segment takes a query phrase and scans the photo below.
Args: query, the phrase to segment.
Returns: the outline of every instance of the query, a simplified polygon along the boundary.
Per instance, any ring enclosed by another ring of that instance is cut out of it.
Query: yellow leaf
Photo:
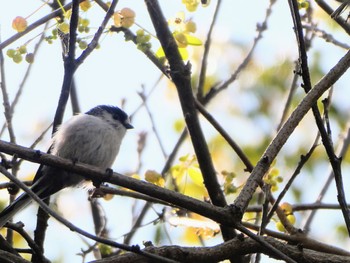
[[[203,186],[203,179],[202,174],[199,168],[193,166],[188,168],[188,175],[189,175],[193,182],[199,186]]]
[[[186,35],[183,33],[179,33],[177,32],[173,34],[174,38],[176,41],[179,48],[186,48],[188,44]]]
[[[104,200],[108,201],[114,198],[114,195],[112,194],[105,194],[103,197]]]
[[[141,179],[141,178],[139,174],[133,174],[129,177],[139,180]]]
[[[182,156],[178,159],[182,162],[188,161],[186,160],[189,158],[189,154]]]
[[[175,131],[179,133],[182,132],[183,128],[184,130],[185,124],[185,123],[183,119],[179,119],[177,120],[176,120],[173,126]]]
[[[296,220],[295,216],[293,214],[289,214],[288,216],[287,214],[287,219],[293,226],[295,224]]]
[[[62,23],[58,25],[58,29],[60,30],[65,34],[69,33],[69,31],[70,27],[68,23],[64,22],[65,23]]]
[[[86,0],[82,2],[81,1],[80,6],[81,10],[85,12],[89,9],[90,9],[91,5],[90,1],[88,0]]]
[[[165,183],[165,182],[164,178],[160,174],[153,170],[147,170],[145,174],[145,180],[156,185],[161,186],[159,187],[164,187]]]
[[[179,51],[181,56],[183,60],[187,60],[189,56],[188,52],[186,48],[179,48]]]
[[[165,55],[164,51],[162,47],[160,47],[155,54],[157,58],[161,58],[165,57]]]
[[[180,192],[184,194],[185,195],[190,196],[197,199],[202,200],[209,195],[203,185],[201,186],[198,185],[192,182],[186,182],[178,185],[179,187]]]
[[[185,36],[187,45],[197,46],[201,46],[202,45],[202,41],[198,38],[194,36],[188,34],[184,34]]]
[[[186,228],[186,229],[183,236],[184,241],[185,241],[191,244],[200,244],[200,240],[196,232],[197,232],[195,228],[193,228],[189,227],[191,228]]]
[[[179,52],[183,60],[187,60],[189,56],[188,55],[188,50],[187,52],[186,48],[179,48]],[[164,51],[162,47],[160,47],[155,54],[157,58],[164,58],[165,56],[165,55]]]
[[[280,207],[283,211],[286,214],[284,215],[289,215],[293,213],[293,208],[291,204],[287,202],[285,202],[281,204]]]

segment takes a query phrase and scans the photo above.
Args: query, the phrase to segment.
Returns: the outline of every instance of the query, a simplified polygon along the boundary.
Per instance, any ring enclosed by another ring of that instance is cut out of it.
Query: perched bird
[[[66,122],[62,124],[52,138],[52,144],[50,148],[50,153],[57,156],[77,162],[93,165],[102,169],[107,169],[111,167],[119,151],[120,146],[127,129],[134,128],[131,124],[128,116],[124,111],[117,107],[104,105],[100,105],[93,108],[84,114],[79,114],[74,116]],[[78,185],[84,181],[84,178],[80,175],[65,171],[59,168],[41,165],[38,170],[34,178],[31,190],[35,193],[42,199],[44,199],[64,188]],[[13,217],[16,213],[26,207],[32,200],[25,192],[0,213],[0,227],[3,227],[9,219]]]

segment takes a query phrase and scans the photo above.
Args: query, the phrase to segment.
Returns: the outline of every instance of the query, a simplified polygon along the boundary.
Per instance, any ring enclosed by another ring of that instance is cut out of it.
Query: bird
[[[127,130],[133,128],[130,122],[128,115],[122,110],[116,106],[104,105],[99,105],[82,114],[75,115],[59,127],[52,137],[52,143],[49,149],[50,154],[77,162],[95,166],[106,170],[110,169],[116,158],[122,142]],[[86,180],[81,175],[68,172],[60,168],[44,165],[40,165],[33,180],[31,190],[43,200],[63,189],[69,187],[77,186],[81,184]],[[16,214],[31,203],[32,199],[25,193],[23,193],[0,213],[0,229]]]

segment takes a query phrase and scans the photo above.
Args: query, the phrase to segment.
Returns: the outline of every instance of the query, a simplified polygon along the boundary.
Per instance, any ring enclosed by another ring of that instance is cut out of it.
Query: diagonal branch
[[[339,16],[333,19],[344,29],[344,30],[349,36],[350,34],[350,28],[349,23],[348,23],[341,17]],[[315,0],[315,1],[327,14],[331,16],[333,14],[334,10],[323,0]]]
[[[329,188],[334,177],[334,172],[332,171],[329,175],[326,181],[317,198],[315,204],[317,205],[321,204],[321,202],[325,196],[326,193]],[[339,156],[345,156],[350,146],[350,127],[348,122],[347,126],[345,139],[344,137],[341,148],[339,154]],[[316,210],[313,210],[310,214],[305,222],[304,229],[307,232],[311,231],[310,230],[310,226],[314,217],[316,213]]]
[[[77,65],[78,65],[82,64],[87,57],[91,54],[93,50],[97,47],[98,43],[99,40],[104,31],[105,27],[106,27],[108,22],[114,13],[115,8],[118,2],[118,0],[113,0],[111,4],[106,12],[106,14],[100,26],[94,36],[92,40],[89,44],[87,48],[83,51],[79,58],[78,57],[76,61]]]
[[[154,259],[160,262],[166,262],[173,263],[177,261],[169,260],[154,254],[142,251],[138,246],[130,246],[119,243],[103,238],[96,236],[85,231],[77,227],[73,224],[67,220],[60,216],[55,212],[51,210],[47,204],[42,200],[30,189],[16,177],[9,173],[4,167],[0,165],[0,172],[10,179],[10,180],[14,182],[23,190],[33,199],[38,203],[41,209],[69,228],[70,230],[78,233],[95,241],[114,247],[139,254],[148,258]]]
[[[304,98],[293,112],[289,118],[282,127],[265,151],[265,152],[253,170],[247,181],[236,200],[235,199],[233,207],[237,211],[243,214],[247,208],[248,204],[264,175],[268,170],[272,162],[295,129],[299,123],[321,95],[328,89],[346,72],[350,65],[350,51],[348,51],[344,57],[308,92]]]
[[[322,118],[315,99],[314,105],[313,103],[312,107],[312,111],[314,115],[315,120],[321,136],[323,144],[327,154],[334,173],[334,176],[338,193],[338,201],[342,209],[343,216],[346,224],[349,236],[350,236],[350,212],[346,205],[346,201],[342,177],[341,166],[341,158],[338,158],[335,154],[333,144],[328,133],[325,128],[323,122]],[[309,92],[312,88],[308,64],[306,48],[301,21],[300,15],[299,14],[298,5],[296,0],[289,0],[290,9],[292,14],[299,51],[299,57],[301,64],[301,72],[303,81],[303,85],[305,92]]]
[[[223,207],[227,205],[225,197],[218,181],[209,150],[204,137],[196,110],[195,102],[191,85],[191,79],[190,64],[185,65],[179,52],[178,47],[174,38],[170,31],[166,20],[159,5],[158,1],[154,0],[145,0],[146,5],[158,38],[162,46],[170,67],[170,75],[172,80],[176,86],[183,114],[196,156],[203,176],[204,184],[210,197],[212,203],[217,206]],[[234,230],[221,225],[221,229],[224,240],[229,240],[236,236],[236,234]]]
[[[36,21],[30,25],[22,32],[17,33],[11,37],[4,41],[0,43],[0,50],[4,49],[6,47],[22,37],[36,28],[44,24],[50,20],[54,18],[58,17],[63,14],[63,10],[67,10],[71,9],[72,5],[72,3],[68,3],[68,4],[62,7]],[[83,0],[79,0],[79,2],[85,1]]]
[[[207,70],[207,62],[209,54],[212,37],[212,32],[214,28],[215,23],[216,23],[219,11],[221,4],[221,0],[218,0],[216,6],[215,10],[210,27],[208,32],[206,41],[204,46],[204,50],[203,57],[201,65],[201,70],[199,76],[199,81],[197,91],[197,100],[202,101],[204,93],[204,87]]]
[[[233,226],[234,224],[229,208],[218,207],[213,205],[173,191],[142,181],[117,173],[109,174],[103,170],[86,164],[74,163],[70,160],[68,160],[35,150],[0,140],[0,152],[1,152],[11,155],[16,155],[20,158],[33,162],[60,168],[70,172],[81,174],[87,180],[97,180],[121,186],[135,191],[164,201],[174,205],[202,215],[222,224],[229,226]]]

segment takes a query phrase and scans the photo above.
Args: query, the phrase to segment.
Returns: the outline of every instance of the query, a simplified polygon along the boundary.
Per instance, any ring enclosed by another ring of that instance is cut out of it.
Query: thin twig
[[[327,132],[324,126],[322,118],[317,105],[316,100],[312,106],[312,111],[319,131],[322,139],[323,144],[327,154],[334,173],[335,180],[338,194],[338,200],[342,208],[343,217],[346,224],[349,236],[350,236],[350,211],[346,205],[346,199],[344,191],[341,168],[341,158],[338,158],[335,154],[332,141]],[[309,92],[312,88],[308,64],[306,48],[302,27],[300,15],[299,16],[298,4],[296,0],[289,0],[290,9],[292,14],[295,31],[299,49],[299,57],[301,64],[301,70],[303,82],[303,87],[305,92]]]
[[[313,25],[303,25],[302,27],[313,32],[318,36],[326,41],[346,50],[350,49],[350,45],[346,43],[338,41],[333,35],[329,33],[324,30],[320,29]]]
[[[312,203],[296,204],[292,205],[292,210],[295,211],[322,210],[338,210],[341,208],[340,207],[339,203],[329,204],[330,203],[314,202],[316,203]],[[261,205],[253,205],[248,207],[246,211],[249,212],[255,212],[255,213],[263,211]],[[346,206],[350,207],[350,203]]]
[[[31,252],[37,256],[41,261],[42,262],[47,262],[47,258],[46,260],[41,250],[34,241],[28,234],[28,233],[24,231],[23,226],[22,224],[18,225],[18,223],[7,223],[6,227],[12,230],[17,232],[18,234],[22,236],[27,243],[31,249]]]
[[[288,112],[292,103],[292,100],[295,93],[297,87],[297,83],[299,76],[298,71],[299,73],[299,64],[298,62],[294,63],[296,64],[294,71],[293,78],[290,89],[289,90],[288,97],[286,102],[284,105],[284,107],[281,118],[276,130],[278,131],[282,126],[288,116]]]
[[[3,101],[4,113],[6,121],[6,126],[9,134],[10,140],[12,143],[16,143],[16,139],[15,134],[13,127],[12,122],[13,111],[11,111],[11,106],[9,100],[7,89],[6,79],[5,74],[5,65],[4,61],[3,50],[0,50],[0,74],[1,84],[0,82]],[[12,230],[8,230],[6,238],[9,243],[12,244],[13,242],[13,234]],[[17,176],[18,166],[16,163],[16,156],[12,161],[14,164],[12,168],[13,174]],[[9,202],[11,203],[15,200],[15,195],[10,195],[9,198]]]
[[[6,86],[5,72],[4,61],[3,51],[1,49],[0,51],[0,65],[1,71],[0,69],[1,86],[1,90],[3,99],[4,113],[6,121],[6,124],[10,139],[11,142],[16,143],[16,139],[12,124],[12,114],[11,107]]]
[[[350,252],[344,249],[336,247],[320,242],[317,240],[309,238],[305,235],[301,234],[297,234],[293,235],[287,234],[266,229],[264,233],[270,237],[272,237],[286,241],[289,243],[294,244],[302,244],[302,248],[304,249],[308,249],[320,252],[338,255],[350,256]],[[246,222],[242,222],[242,225],[247,228],[257,231],[259,230],[260,226],[256,225]],[[305,250],[301,250],[301,252],[303,251]],[[328,261],[326,262],[329,262],[329,258]],[[303,262],[305,261],[300,261]]]
[[[45,130],[41,132],[41,133],[29,147],[29,148],[34,149],[37,145],[40,141],[41,142],[45,135],[52,127],[52,122]],[[17,162],[18,166],[19,167],[23,161],[23,159],[19,159]]]
[[[102,35],[107,24],[114,13],[115,8],[118,2],[118,0],[113,0],[107,11],[105,16],[100,26],[96,32],[93,38],[86,48],[82,53],[76,60],[76,62],[77,66],[78,66],[84,62],[86,58],[90,55],[97,46],[100,38]]]
[[[291,177],[278,196],[269,212],[269,213],[267,217],[267,222],[269,222],[280,203],[283,198],[287,192],[297,176],[298,175],[299,175],[302,168],[306,163],[312,155],[312,154],[318,145],[320,136],[318,134],[312,146],[306,155],[302,155],[298,164],[296,168]]]
[[[139,92],[138,93],[143,103],[144,108],[145,108],[148,115],[150,119],[152,127],[152,129],[156,137],[162,153],[165,160],[166,158],[167,160],[167,154],[164,146],[160,137],[160,135],[157,129],[156,128],[156,124],[154,120],[153,116],[148,106],[147,102],[147,98],[144,92],[144,88],[143,86],[143,91]]]
[[[29,63],[28,66],[23,78],[21,82],[14,98],[10,106],[11,115],[12,113],[13,115],[16,106],[22,93],[23,89],[30,74],[32,68],[34,64],[33,63]],[[45,36],[46,35],[42,34],[39,40],[36,44],[34,48],[33,53],[34,58],[35,58],[38,51],[45,38]],[[6,127],[6,124],[4,124],[0,132],[0,136],[2,135]],[[47,27],[48,27],[48,23],[46,23],[44,28],[44,32]]]
[[[349,23],[348,23],[340,16],[336,17],[338,18],[334,18],[334,19],[344,30],[349,36],[350,34],[350,27]],[[333,14],[334,10],[323,0],[315,0],[316,3],[330,16]]]
[[[204,107],[197,99],[196,101],[196,106],[198,110],[211,124],[229,144],[239,157],[246,167],[245,170],[248,171],[252,171],[254,167],[246,155],[240,147],[221,126]]]
[[[315,203],[320,205],[322,201],[332,182],[334,178],[334,173],[332,170],[326,181],[317,198]],[[339,154],[341,157],[345,156],[349,148],[350,144],[350,125],[348,122],[346,131],[346,135],[342,143],[342,145]],[[310,231],[310,226],[315,216],[317,211],[315,210],[310,213],[310,214],[305,222],[304,229],[306,233]]]
[[[53,12],[43,17],[35,22],[31,24],[22,32],[17,33],[8,39],[0,43],[0,50],[4,49],[6,47],[22,37],[36,28],[46,23],[50,20],[60,16],[63,14],[63,10],[70,10],[72,6],[72,3],[70,3],[60,8],[59,8]],[[83,0],[79,0],[79,2],[85,1]]]
[[[77,64],[75,59],[76,45],[77,33],[76,35],[78,25],[79,15],[79,1],[73,0],[72,11],[70,23],[69,35],[68,54],[64,58],[64,77],[63,81],[60,95],[54,118],[53,125],[53,134],[56,132],[58,127],[62,122],[65,110],[69,96],[71,88],[71,84],[73,79],[73,76],[77,68]]]
[[[151,61],[152,61],[155,66],[163,73],[163,75],[169,78],[170,77],[168,72],[167,69],[155,55],[151,50],[152,49],[145,49],[147,50],[143,50],[143,52],[147,57]],[[111,26],[110,29],[111,32],[118,32],[116,33],[122,32],[124,33],[124,37],[126,40],[130,40],[136,45],[138,44],[136,39],[136,35],[133,32],[126,28],[120,27]]]
[[[202,102],[205,81],[206,77],[207,69],[207,65],[210,48],[212,38],[212,34],[218,15],[221,4],[221,0],[218,0],[215,9],[211,24],[208,31],[205,44],[204,47],[204,51],[201,65],[197,90],[197,99]]]
[[[245,227],[244,226],[239,224],[238,226],[237,224],[237,229],[251,238],[262,245],[264,247],[268,249],[273,253],[275,253],[278,258],[285,261],[289,263],[298,263],[288,256],[272,245],[267,242],[262,237],[255,234],[250,231]]]
[[[231,76],[231,77],[218,86],[213,88],[205,95],[203,103],[204,105],[219,93],[224,90],[237,79],[239,74],[245,69],[251,60],[257,46],[259,42],[262,39],[263,35],[263,31],[264,33],[267,29],[267,22],[272,12],[272,8],[276,1],[274,0],[270,0],[270,4],[266,11],[265,17],[263,22],[257,25],[257,29],[258,33],[254,40],[253,44],[251,48],[246,56],[242,62]]]
[[[239,195],[234,202],[233,208],[237,209],[243,213],[252,197],[262,178],[268,170],[272,162],[295,129],[299,123],[321,95],[335,83],[346,71],[350,65],[350,51],[348,51],[344,57],[309,91],[278,132],[253,170],[246,183],[243,187]]]

